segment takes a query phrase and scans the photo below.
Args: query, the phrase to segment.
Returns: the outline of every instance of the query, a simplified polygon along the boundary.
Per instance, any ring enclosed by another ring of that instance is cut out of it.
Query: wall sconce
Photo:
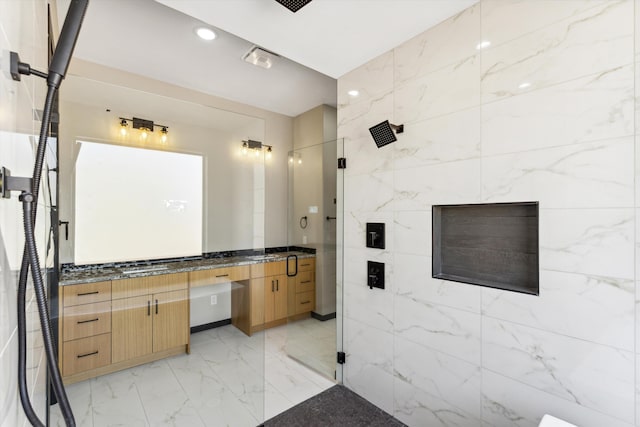
[[[266,147],[266,159],[271,159],[273,150],[271,145],[264,144],[260,141],[250,140],[243,140],[242,143],[241,153],[244,155],[248,154],[249,150],[254,150],[255,156],[259,157],[263,147]]]
[[[120,132],[123,137],[127,134],[127,128],[130,121],[132,124],[132,129],[140,129],[140,137],[145,143],[149,135],[149,133],[153,132],[155,127],[161,128],[160,132],[161,134],[160,140],[164,144],[167,142],[168,126],[164,125],[156,124],[153,121],[134,117],[130,119],[128,118],[119,117],[120,123]]]
[[[293,152],[289,152],[288,159],[289,164],[294,164],[294,162],[297,164],[302,164],[302,157],[301,153]]]

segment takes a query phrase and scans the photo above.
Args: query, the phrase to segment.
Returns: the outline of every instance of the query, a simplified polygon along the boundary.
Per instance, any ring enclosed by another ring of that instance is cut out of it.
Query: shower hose
[[[46,359],[51,385],[60,407],[65,422],[68,427],[75,427],[75,420],[65,390],[57,363],[55,346],[53,338],[47,301],[36,245],[34,230],[36,219],[37,203],[42,171],[46,149],[48,131],[51,119],[51,110],[58,87],[49,85],[47,93],[40,131],[32,179],[32,192],[23,191],[20,196],[23,207],[23,216],[25,239],[25,245],[19,277],[17,297],[18,359],[18,382],[20,399],[26,416],[32,426],[44,427],[44,423],[39,419],[30,401],[26,377],[26,358],[27,354],[26,333],[26,295],[27,281],[30,267],[39,315]]]

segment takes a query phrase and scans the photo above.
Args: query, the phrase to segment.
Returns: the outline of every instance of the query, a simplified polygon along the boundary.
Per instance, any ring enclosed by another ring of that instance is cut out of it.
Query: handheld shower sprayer
[[[10,197],[10,191],[21,191],[20,200],[23,205],[23,217],[25,237],[25,244],[19,278],[17,303],[18,343],[18,385],[21,402],[26,416],[33,426],[44,427],[33,408],[28,393],[26,378],[26,287],[30,267],[39,315],[46,359],[52,388],[60,406],[66,425],[70,427],[75,427],[75,420],[66,393],[56,359],[56,347],[54,343],[47,302],[34,235],[38,195],[46,150],[47,137],[51,119],[51,113],[56,93],[66,74],[86,11],[89,0],[71,0],[55,51],[51,59],[48,74],[33,69],[27,64],[20,62],[18,54],[12,51],[10,55],[10,69],[13,80],[20,80],[20,75],[35,75],[46,79],[48,88],[43,113],[33,173],[32,178],[11,177],[9,171],[2,167],[0,175],[0,192],[4,198]]]

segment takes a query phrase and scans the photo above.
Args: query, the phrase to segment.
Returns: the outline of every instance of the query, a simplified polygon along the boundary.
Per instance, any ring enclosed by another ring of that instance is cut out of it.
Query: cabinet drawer
[[[151,294],[155,292],[167,292],[177,290],[188,289],[188,273],[176,273],[174,274],[166,274],[117,280],[112,281],[112,287],[113,299],[119,299]]]
[[[111,334],[105,334],[96,336],[89,337],[63,343],[63,372],[64,376],[70,376],[85,371],[108,365],[111,363]]]
[[[68,341],[111,332],[111,301],[68,307],[64,309],[63,324],[63,340]]]
[[[251,278],[267,277],[272,276],[281,275],[286,273],[286,261],[278,261],[276,262],[268,262],[256,264],[251,265]]]
[[[301,293],[295,295],[295,314],[299,314],[311,311],[315,309],[315,291],[310,291]]]
[[[315,282],[314,277],[315,275],[313,271],[306,271],[304,272],[299,272],[296,276],[295,291],[296,293],[314,291],[315,289]]]
[[[315,259],[313,258],[304,258],[298,260],[298,272],[313,271],[315,270]]]
[[[111,281],[106,281],[102,282],[98,282],[75,285],[67,285],[62,287],[63,299],[63,303],[65,307],[111,300]]]
[[[250,278],[250,266],[241,266],[218,268],[207,270],[194,271],[189,273],[189,282],[191,287],[205,286],[236,281],[246,280]]]

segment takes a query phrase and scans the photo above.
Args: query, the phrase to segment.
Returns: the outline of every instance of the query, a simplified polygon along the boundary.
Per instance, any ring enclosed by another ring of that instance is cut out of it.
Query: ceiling
[[[336,78],[396,46],[471,5],[478,0],[314,0],[295,14],[273,0],[91,0],[76,47],[75,56],[82,59],[290,116],[295,116],[321,104],[336,105]],[[242,57],[255,44],[280,55],[269,71],[242,61]],[[211,25],[218,37],[209,43],[195,36],[195,28],[204,23]],[[70,0],[58,0],[61,23]]]

